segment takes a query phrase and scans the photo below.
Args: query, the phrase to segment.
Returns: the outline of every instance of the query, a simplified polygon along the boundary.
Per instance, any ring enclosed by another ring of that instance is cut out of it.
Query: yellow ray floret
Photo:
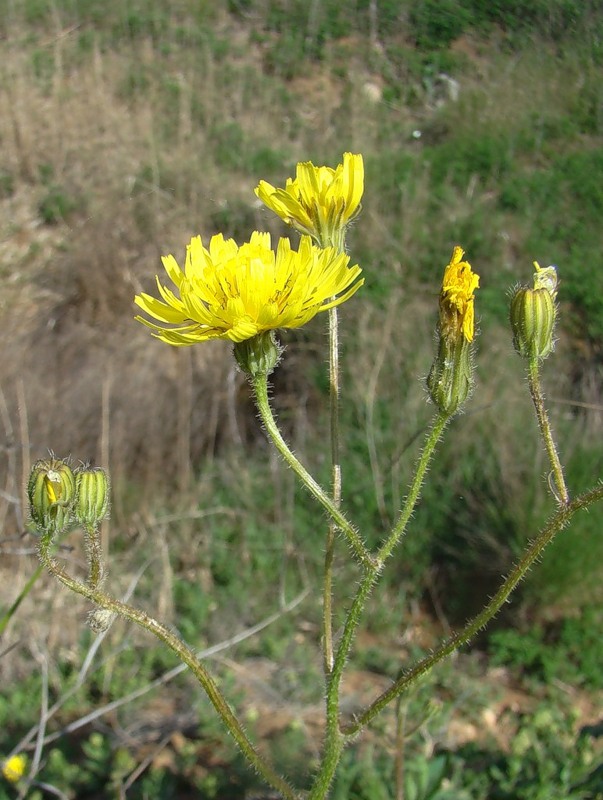
[[[156,279],[161,300],[144,293],[135,296],[135,302],[155,323],[137,315],[137,320],[151,328],[156,337],[172,345],[188,345],[215,338],[227,339],[236,343],[276,328],[296,328],[303,325],[320,312],[342,303],[354,294],[364,281],[357,279],[361,271],[359,266],[348,267],[349,257],[330,248],[323,249],[315,246],[309,236],[302,236],[298,251],[293,250],[288,239],[280,239],[276,252],[271,249],[270,234],[254,232],[249,241],[239,247],[232,239],[225,240],[221,234],[212,237],[208,248],[204,247],[200,236],[194,237],[187,248],[184,270],[180,268],[172,255],[162,258],[165,270],[176,288],[176,293]]]
[[[443,333],[449,334],[454,331],[461,332],[470,343],[473,339],[474,335],[474,292],[479,286],[479,276],[473,272],[470,264],[463,260],[464,250],[460,247],[455,245],[450,262],[445,271],[440,299],[440,322]]]
[[[324,166],[316,167],[310,162],[301,162],[297,166],[295,179],[287,179],[285,189],[276,188],[266,181],[261,181],[254,191],[259,199],[287,223],[294,225],[305,233],[322,238],[345,226],[359,213],[361,200],[364,189],[364,169],[362,155],[345,153],[342,162],[335,168]]]

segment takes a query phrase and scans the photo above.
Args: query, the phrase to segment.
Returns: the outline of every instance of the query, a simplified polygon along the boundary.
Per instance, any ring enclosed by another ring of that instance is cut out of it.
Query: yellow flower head
[[[24,776],[27,766],[27,757],[21,754],[17,754],[10,757],[4,764],[2,768],[2,774],[5,779],[12,783],[17,783]]]
[[[292,225],[305,234],[312,235],[321,246],[334,245],[342,249],[341,243],[345,227],[361,210],[361,200],[364,188],[364,171],[362,154],[343,153],[343,161],[335,169],[325,166],[316,167],[310,162],[298,162],[295,179],[287,178],[285,189],[277,188],[262,180],[254,191],[259,199],[287,223]]]
[[[348,267],[349,257],[330,248],[324,249],[316,247],[308,236],[302,236],[298,251],[293,250],[288,239],[280,239],[276,252],[271,247],[270,234],[254,232],[249,241],[240,246],[219,234],[212,237],[208,248],[204,247],[200,236],[194,237],[187,247],[185,266],[183,271],[171,255],[162,259],[165,270],[177,289],[177,294],[156,280],[162,301],[144,293],[135,296],[135,303],[157,322],[151,322],[139,316],[137,320],[153,329],[155,336],[169,344],[181,346],[216,338],[225,339],[237,343],[277,328],[296,328],[305,324],[318,313],[342,303],[354,294],[365,280],[356,280],[361,271],[359,266]]]
[[[469,263],[462,260],[464,252],[460,246],[454,246],[451,260],[445,270],[440,301],[440,328],[443,335],[448,336],[462,334],[468,342],[472,342],[474,335],[474,292],[479,286],[479,276],[473,272]]]

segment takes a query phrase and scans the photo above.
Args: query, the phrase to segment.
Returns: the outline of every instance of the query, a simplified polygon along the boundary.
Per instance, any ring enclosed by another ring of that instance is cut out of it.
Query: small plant
[[[510,318],[514,347],[527,366],[528,384],[542,441],[550,467],[549,485],[554,508],[544,526],[535,534],[493,596],[470,621],[431,651],[397,672],[389,686],[350,716],[342,705],[342,683],[360,622],[409,526],[440,440],[474,388],[475,296],[481,281],[457,245],[444,272],[439,298],[436,352],[425,383],[434,413],[404,501],[389,530],[364,530],[352,522],[343,501],[339,414],[341,402],[338,307],[358,293],[366,279],[346,251],[347,228],[360,212],[364,186],[363,156],[346,152],[336,169],[301,162],[283,189],[261,180],[255,191],[259,200],[302,235],[296,247],[285,237],[273,249],[270,234],[256,231],[242,245],[217,233],[205,247],[200,235],[190,239],[183,270],[171,254],[162,261],[174,289],[157,282],[160,299],[142,292],[134,300],[144,314],[136,318],[160,341],[179,348],[221,338],[231,343],[236,364],[247,376],[267,437],[328,521],[324,525],[324,560],[321,615],[322,677],[320,694],[324,696],[324,738],[309,769],[299,776],[293,768],[286,779],[253,741],[227,698],[228,688],[220,684],[209,667],[174,629],[108,592],[99,528],[109,509],[109,480],[105,471],[81,466],[73,470],[67,461],[53,456],[35,463],[28,486],[31,516],[38,533],[40,562],[60,583],[93,603],[88,622],[94,632],[105,633],[117,615],[138,625],[156,637],[191,670],[246,762],[285,800],[324,800],[329,796],[376,800],[391,796],[391,781],[374,767],[358,770],[345,753],[356,737],[392,703],[401,700],[432,668],[468,642],[492,619],[556,535],[571,522],[575,515],[603,498],[603,485],[572,497],[565,476],[543,397],[540,373],[543,360],[552,353],[557,312],[557,268],[534,265],[533,285],[516,287],[511,300]],[[285,355],[276,329],[298,328],[326,311],[329,331],[330,485],[326,490],[291,451],[276,422],[270,400],[269,378]],[[445,800],[444,760],[437,758],[410,768],[403,785],[410,800]],[[78,526],[83,532],[88,569],[85,578],[73,577],[57,559],[56,548],[59,537]],[[356,575],[350,604],[335,608],[335,551],[343,542],[348,553],[350,570]],[[227,586],[236,583],[236,566],[225,557],[212,561],[213,580]],[[87,743],[86,756],[94,764],[105,763],[107,753],[102,739]],[[298,732],[294,726],[288,730],[285,751],[296,747]],[[182,603],[196,602],[194,593],[182,592]]]

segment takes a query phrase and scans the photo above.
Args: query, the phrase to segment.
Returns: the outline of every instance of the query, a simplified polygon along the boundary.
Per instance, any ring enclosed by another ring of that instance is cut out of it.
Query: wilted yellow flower
[[[427,387],[432,400],[443,414],[451,416],[459,410],[469,395],[473,384],[473,369],[471,343],[474,337],[474,299],[473,294],[479,283],[479,276],[472,272],[470,264],[462,260],[464,253],[461,247],[456,246],[445,271],[439,305],[438,340],[437,353],[427,379]]]
[[[445,270],[440,301],[440,329],[443,335],[450,335],[461,331],[467,341],[472,342],[474,335],[474,292],[479,286],[479,276],[473,272],[469,263],[462,260],[465,251],[460,247],[455,245],[450,262]]]
[[[293,250],[288,239],[280,239],[276,252],[271,249],[270,234],[254,232],[249,242],[239,247],[233,239],[225,240],[221,234],[213,236],[206,250],[199,235],[188,244],[184,271],[180,268],[173,256],[164,257],[162,261],[168,275],[177,288],[179,296],[156,280],[162,301],[144,293],[135,296],[135,303],[161,325],[137,316],[136,319],[152,329],[156,337],[169,344],[183,346],[215,338],[226,339],[236,343],[277,328],[296,328],[305,324],[318,313],[342,303],[354,294],[364,281],[357,279],[361,271],[359,266],[348,267],[349,257],[330,248],[322,249],[314,245],[308,236],[302,236],[298,251]]]
[[[300,232],[313,236],[321,246],[333,245],[342,250],[342,238],[346,226],[360,211],[364,185],[364,170],[362,154],[343,153],[343,161],[335,169],[325,166],[316,167],[310,162],[298,162],[295,179],[287,178],[285,189],[275,187],[265,181],[261,181],[255,191],[259,199],[287,223],[297,228]]]
[[[2,768],[2,774],[5,779],[12,783],[16,783],[24,776],[27,766],[27,757],[21,754],[17,754],[10,757],[4,764]]]

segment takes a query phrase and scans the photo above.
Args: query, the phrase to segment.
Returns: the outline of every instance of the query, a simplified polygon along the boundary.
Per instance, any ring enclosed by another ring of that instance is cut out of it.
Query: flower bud
[[[31,471],[27,489],[31,518],[39,530],[51,534],[56,534],[64,530],[72,520],[72,510],[76,495],[76,483],[74,475],[68,464],[64,460],[52,458],[37,461],[33,466]]]
[[[74,507],[74,516],[80,525],[91,526],[96,526],[107,516],[109,508],[110,480],[107,473],[102,468],[83,468],[76,471],[76,476],[77,495]]]
[[[440,335],[437,353],[427,379],[427,386],[431,399],[441,412],[447,416],[452,416],[459,410],[466,400],[470,393],[473,385],[473,377],[472,350],[471,343],[463,336],[455,340]]]
[[[510,321],[512,329],[514,346],[519,355],[525,358],[545,358],[554,348],[553,332],[556,319],[556,293],[557,279],[555,267],[541,268],[535,261],[534,289],[524,286],[518,287],[513,294],[510,306]]]
[[[234,355],[237,362],[242,371],[253,377],[263,374],[270,375],[278,363],[282,354],[283,350],[274,337],[274,331],[270,330],[258,334],[235,344],[234,349]]]

